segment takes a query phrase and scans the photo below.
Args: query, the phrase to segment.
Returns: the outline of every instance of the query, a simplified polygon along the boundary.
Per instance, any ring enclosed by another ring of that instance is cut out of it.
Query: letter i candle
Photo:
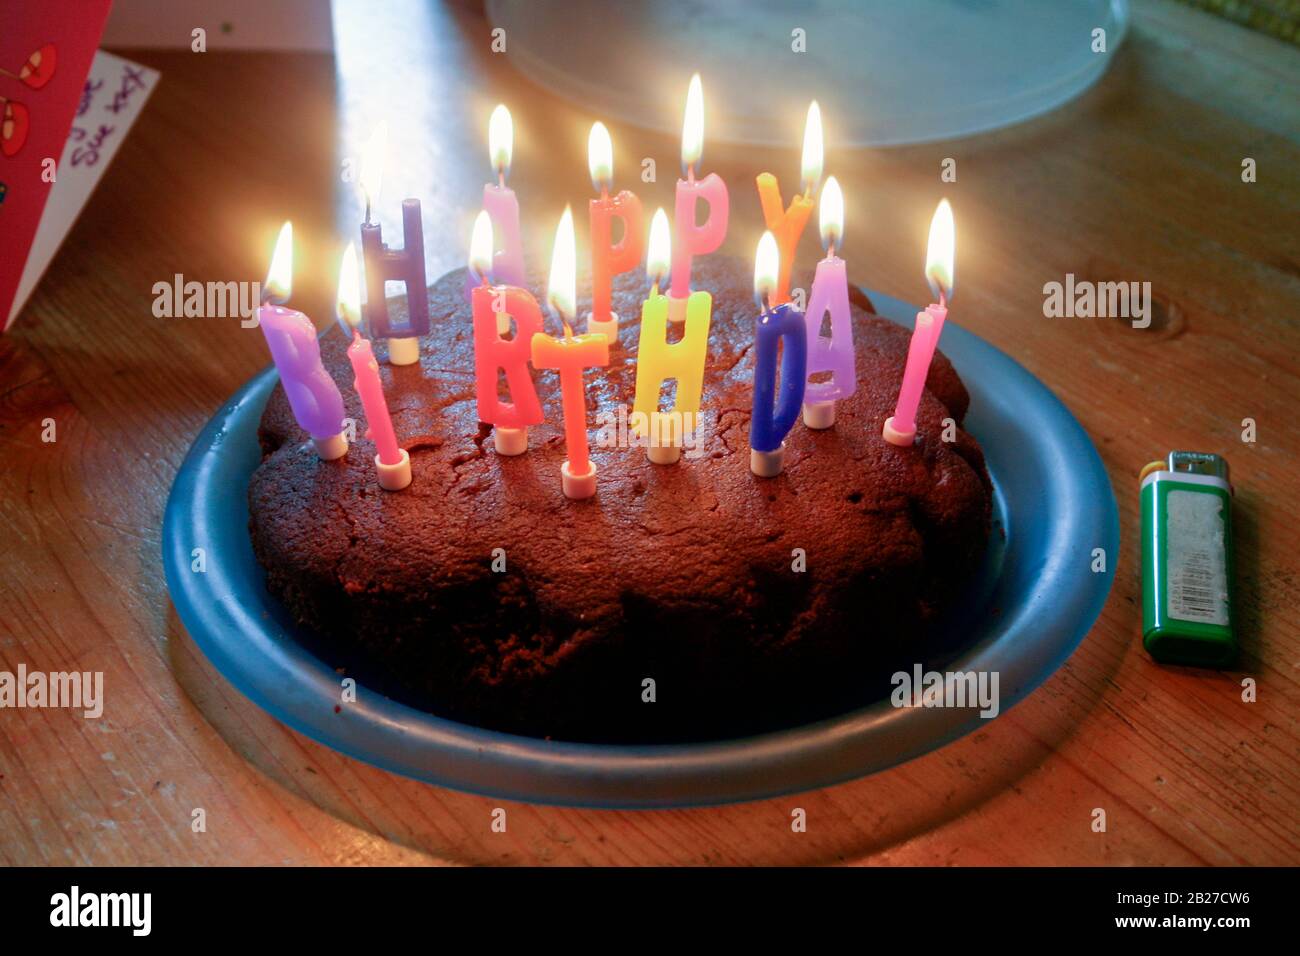
[[[939,204],[932,219],[927,250],[926,277],[938,301],[917,314],[895,412],[884,424],[881,434],[886,441],[899,446],[910,446],[915,438],[917,412],[933,355],[937,346],[947,314],[947,304],[954,287],[955,230],[951,206],[944,198]]]
[[[760,477],[774,477],[783,471],[784,440],[798,416],[804,397],[806,377],[807,332],[803,316],[788,303],[773,307],[770,302],[765,306],[763,299],[775,290],[779,265],[779,253],[776,241],[771,232],[764,232],[757,248],[754,285],[755,297],[761,311],[755,330],[755,366],[750,434],[751,456],[751,472]],[[781,346],[780,395],[776,395],[778,346]]]
[[[671,253],[668,221],[663,209],[658,209],[652,219],[647,269],[653,287],[643,305],[637,357],[634,414],[638,433],[649,427],[648,459],[655,464],[672,464],[680,460],[683,435],[694,430],[699,414],[713,299],[709,292],[695,291],[688,297],[683,338],[672,344],[667,341],[669,314],[668,298],[660,293],[659,287],[668,270]],[[673,410],[665,415],[658,410],[661,389],[666,379],[675,379],[677,383]]]
[[[330,460],[342,457],[348,451],[348,442],[343,432],[344,407],[339,389],[322,364],[316,331],[310,319],[302,313],[282,306],[290,297],[292,281],[292,225],[285,221],[279,234],[265,284],[263,302],[258,312],[259,323],[278,371],[296,421],[311,437],[321,459]]]
[[[592,309],[587,322],[588,332],[606,334],[612,347],[618,344],[618,315],[611,310],[612,276],[631,270],[639,264],[642,253],[642,206],[637,196],[626,189],[611,198],[608,191],[612,188],[612,144],[607,130],[601,122],[593,124],[589,138],[589,168],[594,188],[601,195],[590,202],[590,215],[592,294]],[[623,234],[618,244],[612,244],[613,220],[617,218],[623,222]]]
[[[725,182],[714,172],[702,180],[696,180],[696,165],[701,161],[703,142],[703,102],[701,81],[698,73],[693,75],[689,85],[683,129],[681,158],[686,178],[677,180],[675,201],[675,233],[672,244],[672,277],[669,301],[669,319],[678,323],[685,319],[690,287],[692,261],[694,256],[712,252],[721,246],[726,234],[729,210],[729,198]],[[696,205],[702,198],[709,207],[709,216],[702,225],[696,225]]]
[[[528,428],[545,420],[529,369],[532,338],[543,329],[540,310],[534,297],[523,288],[489,285],[487,277],[493,254],[492,220],[486,211],[481,211],[476,219],[470,245],[469,272],[476,282],[471,294],[473,321],[477,405],[479,420],[493,425],[494,446],[498,454],[511,456],[523,453],[528,447]],[[512,402],[503,401],[498,391],[498,376],[504,373]],[[516,328],[515,336],[507,338],[513,316]]]
[[[419,360],[419,337],[430,331],[420,202],[413,198],[403,200],[402,207],[404,250],[391,249],[383,242],[380,224],[371,222],[372,204],[377,203],[381,184],[383,156],[387,135],[387,125],[381,122],[368,141],[363,157],[361,183],[365,195],[366,211],[361,233],[367,293],[365,311],[371,336],[388,339],[389,363],[396,365],[411,365]],[[387,306],[385,288],[388,281],[398,281],[404,283],[407,302],[407,321],[400,326],[392,324]]]
[[[404,490],[411,482],[410,454],[398,444],[384,394],[378,364],[374,357],[371,342],[360,334],[360,288],[355,247],[349,243],[342,257],[336,303],[336,317],[345,335],[352,335],[352,342],[346,352],[354,372],[354,386],[362,402],[367,424],[367,436],[374,441],[377,451],[374,458],[379,486],[388,491]]]
[[[780,187],[776,176],[766,172],[759,175],[756,181],[766,226],[776,238],[780,259],[780,270],[771,302],[776,305],[789,301],[790,279],[799,241],[814,205],[814,195],[822,175],[824,154],[822,125],[819,106],[814,100],[809,107],[805,129],[801,169],[801,176],[804,192],[793,197],[788,208],[783,211]]]
[[[591,497],[596,491],[596,468],[589,455],[583,370],[590,367],[603,367],[609,362],[609,341],[604,334],[592,333],[574,336],[571,327],[575,311],[576,287],[576,251],[571,210],[567,206],[557,229],[548,289],[548,303],[553,313],[563,324],[563,338],[554,338],[544,333],[532,335],[532,364],[539,369],[559,370],[567,457],[561,468],[563,494],[570,498],[579,499]]]
[[[497,183],[486,183],[483,188],[482,207],[491,217],[494,235],[501,237],[501,248],[494,250],[489,268],[484,274],[496,285],[522,287],[526,285],[518,200],[515,193],[506,184],[512,162],[513,144],[513,127],[511,113],[502,103],[494,108],[489,121],[489,152],[491,161],[497,175]],[[471,275],[466,277],[465,298],[470,299],[476,281]]]
[[[823,382],[807,381],[803,405],[803,419],[806,426],[815,429],[829,429],[835,422],[835,401],[851,396],[856,388],[856,367],[845,260],[835,254],[843,233],[843,195],[834,176],[828,178],[820,198],[820,233],[827,254],[817,267],[805,318],[808,338],[807,379],[819,373],[831,372],[831,380]],[[820,334],[822,319],[827,312],[831,317],[831,335],[828,339]]]

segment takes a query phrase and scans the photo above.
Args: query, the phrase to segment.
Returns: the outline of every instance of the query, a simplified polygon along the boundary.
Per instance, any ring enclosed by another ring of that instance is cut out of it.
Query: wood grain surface
[[[534,87],[488,50],[488,23],[474,5],[340,4],[339,56],[131,51],[128,55],[162,71],[161,84],[12,332],[0,338],[0,670],[103,670],[107,703],[98,721],[59,709],[0,710],[0,861],[9,864],[767,864],[1292,864],[1300,862],[1300,661],[1298,440],[1300,56],[1293,48],[1162,0],[1135,3],[1135,27],[1101,84],[1067,107],[1016,128],[952,143],[874,151],[829,150],[827,165],[849,197],[846,250],[856,281],[913,302],[926,294],[920,267],[926,226],[937,198],[949,194],[957,212],[960,289],[951,318],[1020,360],[1069,406],[1099,447],[1120,504],[1123,544],[1110,601],[1081,647],[1035,694],[976,733],[891,771],[824,790],[723,808],[637,813],[535,807],[462,794],[391,776],[311,742],[265,715],[215,672],[176,620],[162,575],[160,530],[166,494],[191,440],[228,395],[269,361],[261,334],[230,319],[155,319],[151,289],[155,281],[261,279],[279,220],[292,217],[300,240],[294,305],[328,322],[338,242],[356,228],[356,203],[338,175],[380,110],[405,118],[393,127],[390,229],[400,195],[422,199],[432,277],[459,265],[487,166],[484,121],[493,102],[508,101],[518,122],[515,174],[534,261],[545,254],[558,210],[587,198],[586,129],[595,117]],[[1174,447],[1228,456],[1236,490],[1237,606],[1245,654],[1233,671],[1156,666],[1140,646],[1136,470]],[[1071,272],[1081,278],[1150,281],[1158,304],[1153,328],[1140,332],[1115,319],[1044,319],[1042,285]],[[728,180],[734,200],[727,252],[750,254],[762,220],[752,176],[766,168],[791,181],[797,172],[799,124],[785,152],[709,144],[708,167]],[[676,170],[676,140],[611,123],[620,168],[628,179],[643,155]],[[648,207],[671,201],[671,175],[639,190]],[[942,158],[958,160],[958,182],[940,183]],[[507,833],[490,831],[495,806],[508,809]],[[1242,158],[1257,160],[1258,182],[1242,183]],[[807,810],[807,833],[791,832],[793,808]],[[1242,419],[1257,421],[1258,441],[1242,443]],[[1107,811],[1107,832],[1092,832],[1093,808]],[[207,832],[191,832],[193,809],[206,810]],[[1242,702],[1245,677],[1257,681],[1258,701]],[[801,255],[815,262],[817,239],[809,229]],[[44,419],[56,421],[57,441],[40,440]]]

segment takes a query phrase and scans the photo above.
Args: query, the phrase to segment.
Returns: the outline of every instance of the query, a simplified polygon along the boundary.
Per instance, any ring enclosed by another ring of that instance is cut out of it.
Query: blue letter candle
[[[761,315],[756,324],[756,356],[750,436],[752,450],[768,453],[777,451],[800,413],[805,391],[806,375],[807,332],[803,315],[787,303]],[[776,395],[778,344],[782,347],[780,378],[780,395]]]

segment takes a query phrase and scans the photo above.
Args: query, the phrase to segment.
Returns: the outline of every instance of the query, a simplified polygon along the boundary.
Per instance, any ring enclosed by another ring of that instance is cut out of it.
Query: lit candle
[[[835,254],[843,235],[844,207],[842,192],[834,176],[828,178],[820,198],[820,230],[822,242],[828,253],[817,267],[805,317],[808,340],[807,377],[803,408],[803,419],[806,426],[815,429],[830,428],[835,422],[835,401],[851,396],[856,389],[856,367],[845,260]],[[829,311],[832,335],[824,338],[820,333],[823,316]],[[815,374],[831,372],[831,379],[821,382],[810,381]]]
[[[772,300],[774,305],[789,301],[790,279],[799,241],[814,206],[814,195],[821,178],[823,166],[823,136],[820,112],[817,102],[813,100],[808,109],[805,129],[801,169],[803,193],[794,195],[788,208],[783,210],[779,183],[775,176],[766,172],[757,176],[757,186],[766,226],[776,238],[780,259],[780,271]]]
[[[365,198],[366,214],[361,229],[367,296],[365,311],[371,337],[388,339],[389,363],[396,365],[411,365],[419,360],[419,336],[428,334],[430,327],[428,307],[420,201],[411,197],[402,202],[404,250],[392,249],[383,242],[380,224],[371,221],[372,206],[378,203],[387,133],[386,124],[381,122],[372,135],[364,151],[360,179]],[[407,321],[398,327],[391,322],[386,302],[385,286],[388,281],[403,282],[407,300]]]
[[[514,191],[506,185],[512,161],[513,143],[513,128],[511,114],[503,104],[497,104],[489,119],[489,152],[491,162],[497,175],[497,182],[484,184],[482,207],[491,217],[495,235],[501,239],[501,247],[494,251],[490,268],[487,273],[492,284],[524,288],[526,284],[518,201]],[[473,277],[466,276],[465,295],[468,300],[476,283]]]
[[[302,313],[282,306],[290,297],[292,281],[292,226],[286,221],[279,234],[263,291],[263,301],[258,313],[259,322],[297,422],[311,437],[319,456],[326,460],[337,459],[346,453],[348,444],[343,432],[344,407],[339,389],[322,364],[316,331],[310,319]]]
[[[612,184],[612,146],[608,131],[601,122],[593,124],[589,138],[589,168],[594,188],[600,194],[598,199],[591,200],[589,208],[591,237],[592,275],[592,312],[588,315],[587,332],[606,334],[611,345],[618,345],[618,315],[612,311],[611,301],[613,276],[635,268],[640,261],[642,253],[642,207],[638,197],[626,189],[612,197],[608,194]],[[613,220],[617,218],[622,221],[623,233],[618,245],[612,244]]]
[[[761,312],[755,330],[755,365],[750,436],[752,473],[761,477],[774,477],[782,472],[784,440],[799,414],[805,391],[807,334],[803,316],[788,303],[772,306],[769,297],[775,289],[779,267],[779,250],[772,232],[764,232],[757,249],[754,280],[755,296]],[[780,353],[780,395],[776,394],[778,349]]]
[[[543,422],[543,414],[529,368],[532,337],[543,329],[541,313],[535,298],[524,289],[513,286],[490,286],[487,278],[493,255],[492,221],[487,211],[481,211],[475,221],[470,248],[469,269],[476,282],[471,295],[473,320],[477,406],[479,420],[493,426],[494,447],[499,455],[519,455],[528,447],[528,427]],[[511,401],[503,401],[497,385],[501,374],[505,376]],[[516,333],[509,338],[512,316],[516,326]]]
[[[411,484],[410,454],[398,445],[382,386],[378,364],[374,357],[370,341],[361,335],[360,285],[355,247],[349,243],[342,257],[336,302],[336,317],[345,335],[352,335],[352,342],[347,351],[354,373],[354,387],[361,399],[367,423],[367,436],[374,441],[377,451],[375,458],[378,482],[382,489],[393,491],[400,490]]]
[[[928,305],[924,311],[917,314],[895,412],[884,424],[882,434],[886,441],[899,446],[910,446],[915,439],[916,427],[915,418],[930,365],[946,320],[947,305],[954,288],[955,230],[951,206],[944,198],[939,204],[932,219],[927,248],[926,277],[938,302]]]
[[[694,256],[712,252],[721,246],[726,236],[729,208],[729,198],[725,183],[714,173],[701,180],[696,180],[696,167],[702,157],[703,137],[703,102],[701,81],[698,73],[691,78],[686,104],[681,156],[686,178],[677,181],[675,203],[675,235],[672,242],[671,291],[669,298],[669,316],[671,321],[684,321],[690,290],[692,261]],[[709,206],[709,215],[703,224],[697,225],[696,207],[701,198]]]
[[[650,235],[647,269],[653,287],[643,305],[637,359],[633,422],[639,434],[649,430],[648,458],[656,464],[672,464],[680,459],[683,436],[694,431],[698,419],[711,316],[711,294],[705,291],[693,292],[688,299],[683,337],[672,345],[667,342],[668,298],[660,293],[659,286],[668,271],[671,253],[670,229],[664,209],[658,209],[653,217]],[[662,415],[658,408],[663,382],[669,379],[676,379],[675,401],[670,412]]]
[[[569,498],[580,499],[593,496],[596,488],[596,467],[589,459],[585,394],[583,372],[585,368],[606,366],[609,360],[609,340],[602,334],[573,335],[571,325],[574,317],[576,292],[576,252],[571,210],[567,206],[557,229],[548,289],[548,304],[552,313],[563,323],[564,335],[557,339],[538,331],[531,338],[532,364],[539,369],[555,369],[559,371],[567,457],[561,468],[563,493]]]

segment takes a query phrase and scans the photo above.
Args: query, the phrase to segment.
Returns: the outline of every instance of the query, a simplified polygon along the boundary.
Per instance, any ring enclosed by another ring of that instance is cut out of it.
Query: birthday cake
[[[374,343],[397,437],[410,456],[413,482],[397,494],[376,485],[374,447],[361,426],[347,455],[329,462],[318,457],[277,384],[260,423],[263,458],[248,487],[251,539],[269,587],[323,658],[363,687],[457,721],[528,735],[587,741],[670,741],[739,735],[825,716],[861,701],[869,683],[920,660],[938,618],[960,595],[983,556],[990,528],[991,488],[980,447],[960,426],[970,398],[947,358],[936,353],[918,411],[916,444],[900,448],[881,439],[882,424],[895,408],[910,332],[876,315],[856,290],[851,304],[858,388],[838,405],[835,427],[815,431],[798,422],[787,437],[782,474],[760,479],[751,470],[749,441],[755,312],[750,265],[714,255],[696,263],[693,285],[714,295],[699,428],[676,465],[653,464],[626,423],[633,399],[643,278],[625,274],[614,281],[613,306],[623,322],[607,368],[587,369],[585,395],[598,490],[589,500],[572,500],[560,492],[565,443],[557,373],[531,371],[547,421],[530,429],[529,451],[511,458],[495,452],[491,426],[480,422],[476,403],[473,328],[461,269],[445,276],[427,292],[433,331],[420,340],[420,362],[405,367],[386,364],[382,340]],[[340,386],[349,417],[364,424],[342,333],[333,329],[320,341],[324,367]],[[388,306],[400,321],[406,301],[393,298]]]

